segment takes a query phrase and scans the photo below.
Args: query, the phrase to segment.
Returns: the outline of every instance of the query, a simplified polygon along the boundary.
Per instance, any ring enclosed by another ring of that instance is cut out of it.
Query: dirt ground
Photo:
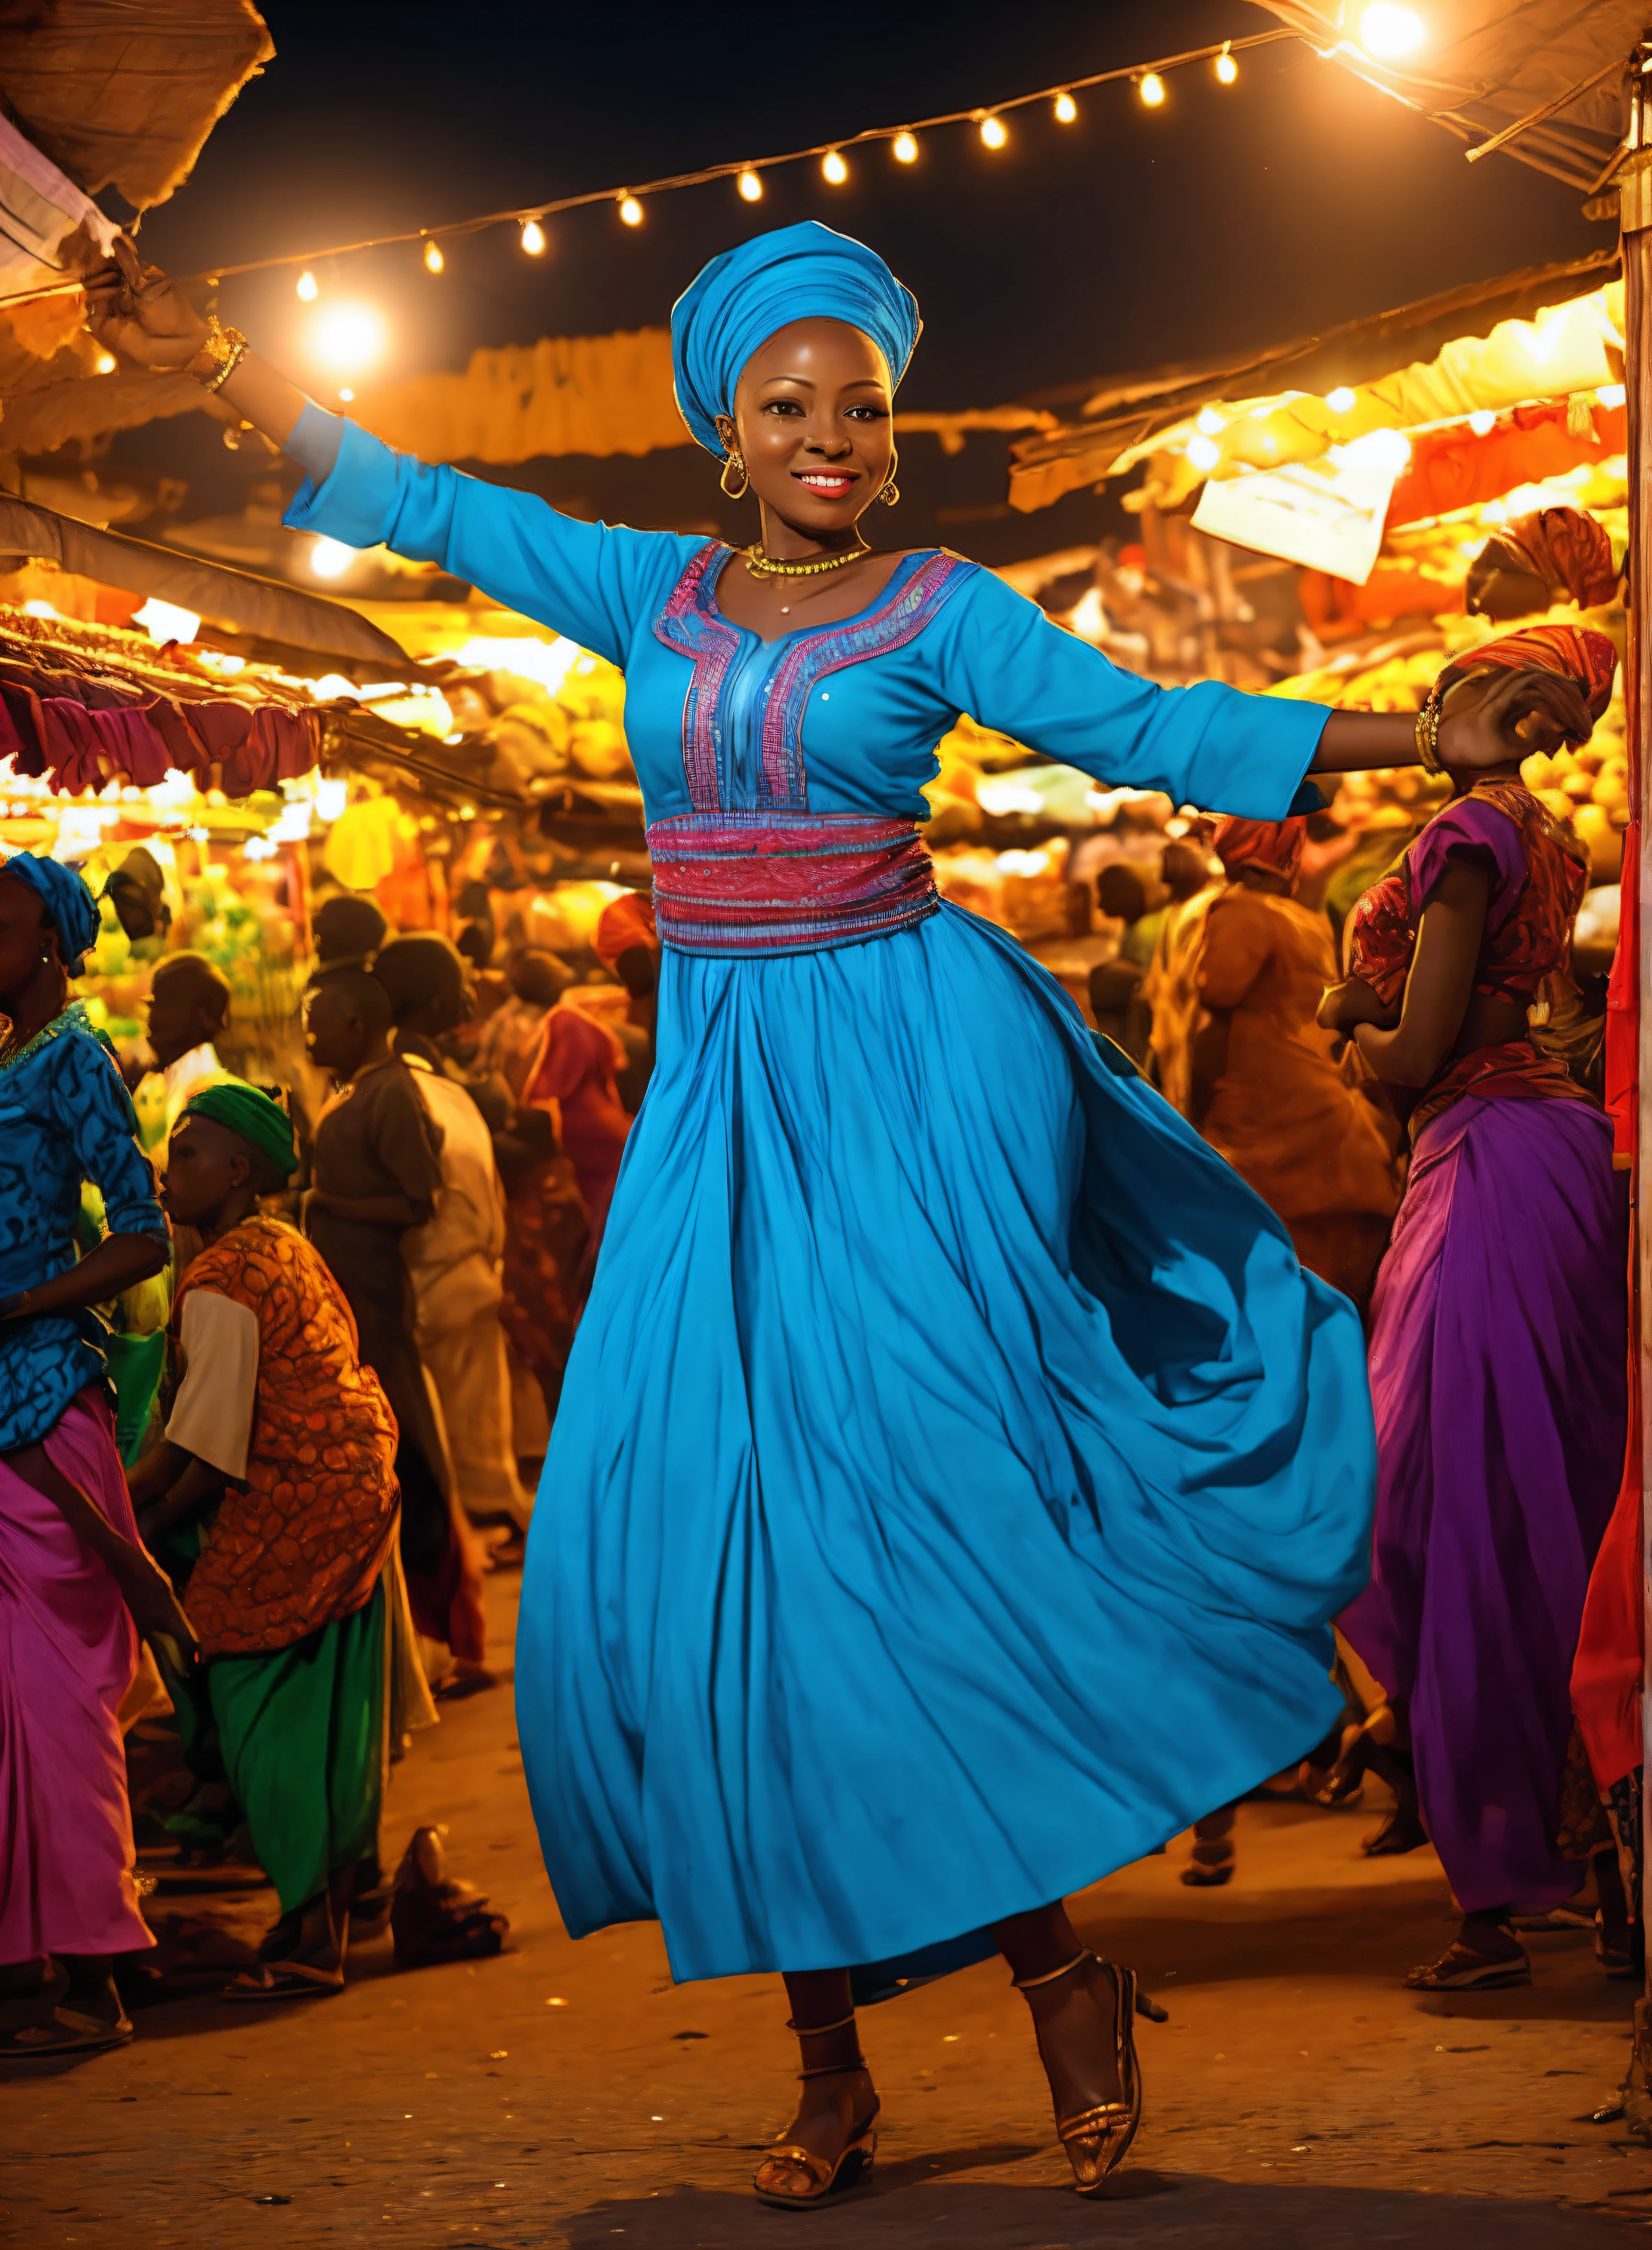
[[[1622,2078],[1633,1988],[1603,1982],[1584,1936],[1537,1937],[1532,1988],[1442,2003],[1402,1992],[1399,1974],[1445,1942],[1449,1893],[1432,1853],[1372,1864],[1356,1848],[1373,1816],[1279,1805],[1243,1809],[1236,1881],[1215,1894],[1181,1886],[1187,1840],[1084,1894],[1075,1918],[1097,1947],[1137,1965],[1171,2021],[1141,2027],[1146,2121],[1132,2161],[1105,2202],[1084,2203],[1068,2187],[1022,2007],[1001,1965],[981,1965],[868,2014],[863,2032],[885,2104],[875,2186],[805,2219],[759,2207],[746,2186],[759,2150],[788,2121],[793,2060],[777,1977],[673,1986],[657,1928],[636,1925],[572,1943],[561,1930],[533,1838],[508,1686],[448,1708],[396,1771],[384,1834],[391,1860],[418,1820],[446,1821],[452,1871],[483,1885],[513,1921],[512,1949],[493,1961],[396,1976],[386,1937],[355,1950],[344,1996],[252,2012],[204,1996],[143,2009],[134,2046],[69,2072],[0,2085],[0,2239],[18,2244],[289,2250],[377,2240],[473,2250],[750,2250],[935,2244],[953,2250],[1589,2250],[1652,2224],[1652,2153],[1591,2115]],[[497,1659],[507,1684],[516,1581],[491,1581]],[[223,1908],[253,1930],[273,1911],[267,1892]],[[202,1902],[155,1898],[155,1917],[202,1911]]]

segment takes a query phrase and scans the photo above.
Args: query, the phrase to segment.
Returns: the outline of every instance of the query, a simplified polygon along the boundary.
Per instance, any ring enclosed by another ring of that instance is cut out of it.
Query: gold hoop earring
[[[892,507],[898,502],[900,496],[899,489],[895,480],[898,465],[898,454],[891,451],[891,468],[887,479],[877,495],[878,500],[883,505]]]
[[[730,500],[737,500],[744,496],[749,487],[749,476],[742,455],[737,447],[731,447],[726,456],[719,480],[719,487]],[[729,480],[732,471],[740,480],[738,486],[731,486]]]

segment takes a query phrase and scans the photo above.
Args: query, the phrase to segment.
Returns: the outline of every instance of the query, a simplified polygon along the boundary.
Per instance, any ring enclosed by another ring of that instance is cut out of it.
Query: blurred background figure
[[[402,1496],[401,1553],[413,1616],[422,1635],[450,1650],[462,1678],[486,1679],[479,1551],[457,1511],[443,1439],[416,1342],[412,1283],[402,1247],[403,1236],[432,1219],[443,1184],[439,1136],[408,1066],[389,1048],[394,1011],[389,993],[376,977],[354,967],[317,970],[306,990],[306,1035],[311,1061],[334,1079],[336,1090],[318,1120],[304,1228],[343,1291],[357,1325],[361,1361],[376,1374],[398,1424],[396,1471]]]
[[[483,1073],[496,1073],[503,1080],[513,1103],[522,1101],[532,1065],[541,1042],[547,1015],[575,980],[573,972],[557,956],[543,949],[526,947],[511,955],[506,969],[510,996],[485,1019],[478,1042],[476,1061]]]
[[[1379,1112],[1332,1055],[1338,1042],[1315,1022],[1321,997],[1338,976],[1327,921],[1296,902],[1306,825],[1301,818],[1282,822],[1222,820],[1214,839],[1228,880],[1198,911],[1185,912],[1169,950],[1170,969],[1185,997],[1174,1021],[1155,1016],[1153,1036],[1167,1094],[1286,1224],[1301,1264],[1348,1295],[1365,1315],[1399,1196],[1394,1148]]]
[[[390,996],[396,1052],[437,1128],[441,1179],[431,1217],[406,1232],[401,1246],[414,1287],[416,1338],[440,1406],[457,1500],[473,1523],[508,1523],[525,1533],[533,1502],[517,1472],[505,1335],[499,1318],[502,1290],[499,1268],[506,1238],[505,1198],[488,1123],[468,1087],[448,1075],[439,1041],[465,1020],[471,1007],[465,963],[449,940],[428,931],[395,938],[379,951],[373,973]]]

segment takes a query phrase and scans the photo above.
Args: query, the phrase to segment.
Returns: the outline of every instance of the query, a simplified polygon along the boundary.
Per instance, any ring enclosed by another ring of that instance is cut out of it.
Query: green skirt
[[[267,1655],[215,1657],[207,1667],[206,1680],[225,1770],[247,1819],[258,1860],[277,1891],[283,1914],[299,1908],[326,1888],[334,1874],[375,1853],[386,1753],[385,1587],[382,1577],[368,1602],[357,1612]]]

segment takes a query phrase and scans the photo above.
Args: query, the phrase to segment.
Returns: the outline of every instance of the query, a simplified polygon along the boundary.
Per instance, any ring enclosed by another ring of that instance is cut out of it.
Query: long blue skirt
[[[594,1290],[572,1354],[529,1539],[516,1669],[520,1741],[547,1868],[569,1932],[657,1917],[678,1979],[898,1961],[1096,1881],[1304,1753],[1336,1716],[1328,1625],[1366,1578],[1375,1453],[1360,1327],[1347,1301],[1298,1268],[1283,1225],[1083,1020],[1057,984],[994,926],[946,907],[896,936],[803,956],[728,961],[664,954],[657,1067],[626,1151]]]

